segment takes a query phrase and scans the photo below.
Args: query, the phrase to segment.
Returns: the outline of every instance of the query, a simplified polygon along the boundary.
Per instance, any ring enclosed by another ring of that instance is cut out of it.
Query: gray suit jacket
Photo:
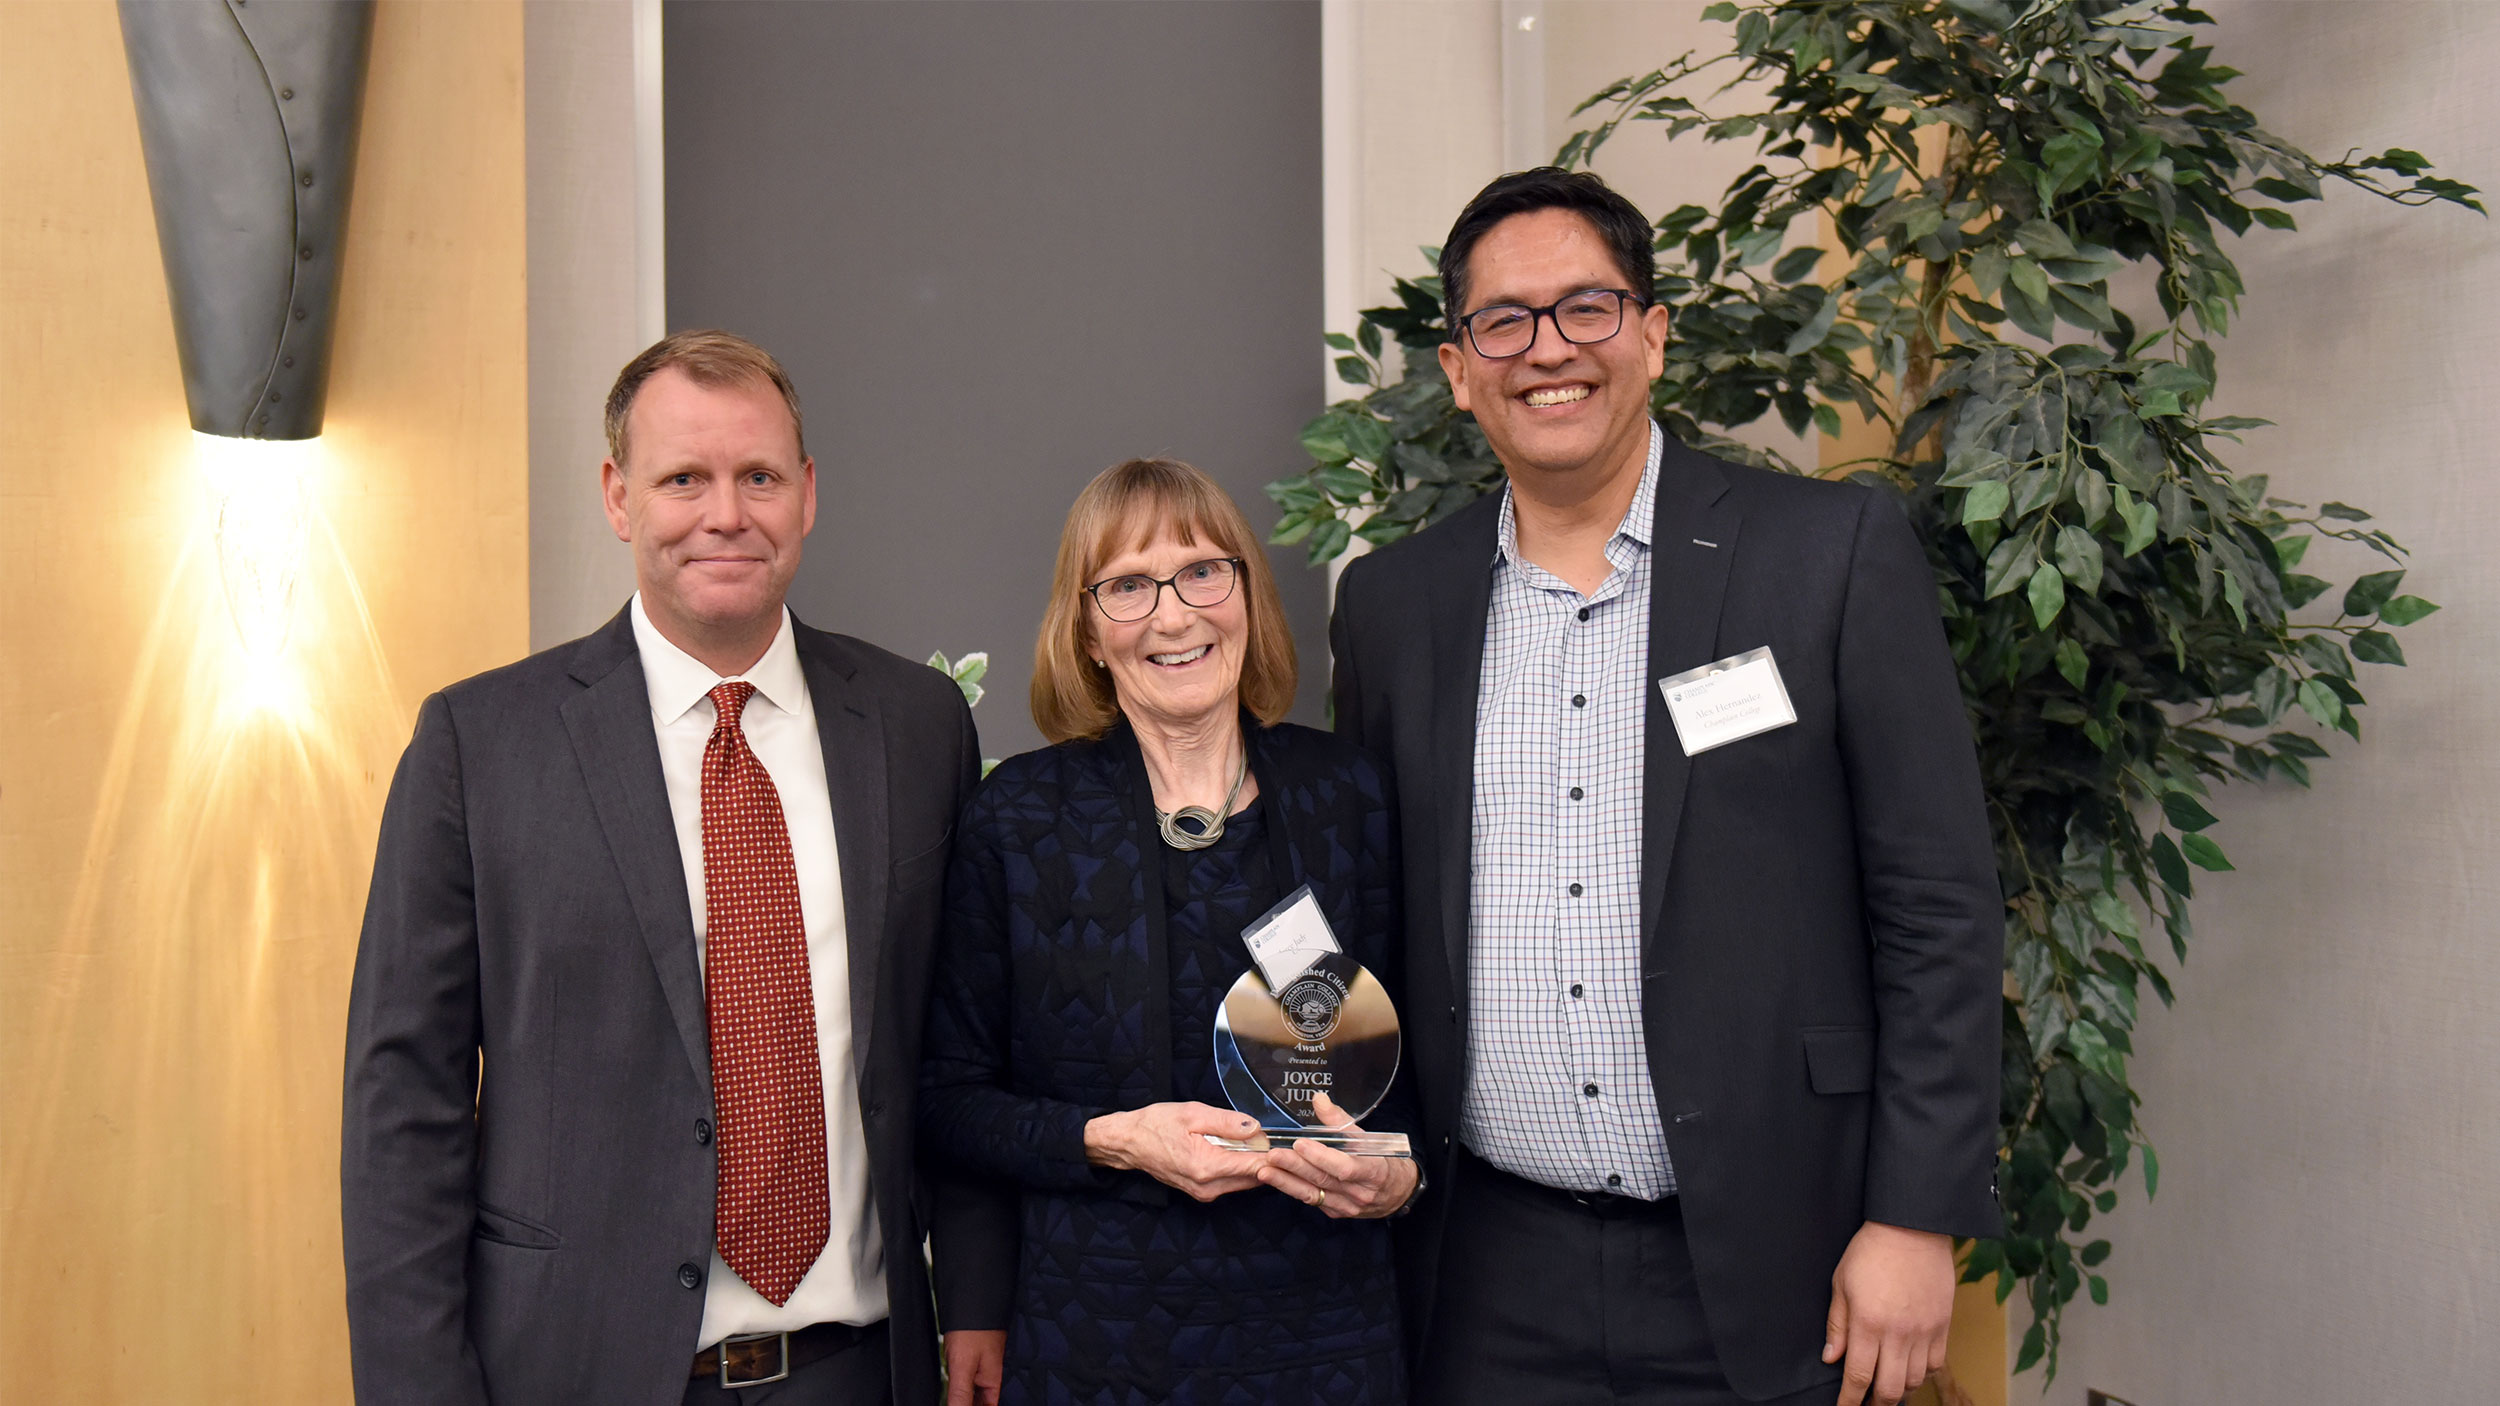
[[[595,634],[454,685],[426,700],[388,796],[348,1017],[342,1157],[344,1243],[353,1368],[359,1402],[675,1403],[682,1398],[700,1321],[713,1236],[715,1169],[706,1018],[689,905],[630,617],[622,612]],[[1010,1205],[982,1188],[916,1176],[912,1154],[918,1049],[953,820],[980,769],[970,712],[945,676],[862,643],[796,625],[796,645],[817,717],[840,846],[859,1094],[888,1274],[897,1402],[928,1406],[938,1398],[930,1279],[917,1247],[932,1231],[948,1327],[1003,1327],[1015,1249]]]

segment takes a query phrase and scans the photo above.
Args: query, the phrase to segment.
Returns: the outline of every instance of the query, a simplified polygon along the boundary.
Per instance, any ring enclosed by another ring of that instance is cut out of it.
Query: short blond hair
[[[1205,542],[1242,562],[1249,637],[1239,681],[1240,700],[1263,725],[1281,721],[1293,705],[1298,679],[1294,645],[1267,560],[1239,507],[1209,475],[1188,464],[1165,457],[1127,460],[1104,471],[1080,492],[1069,512],[1058,547],[1051,592],[1038,637],[1030,693],[1031,714],[1040,731],[1051,743],[1102,736],[1121,716],[1110,674],[1093,663],[1086,645],[1093,605],[1083,589],[1113,555],[1142,546],[1167,527],[1183,543]]]
[[[794,386],[781,364],[760,345],[730,332],[714,329],[698,329],[672,333],[634,357],[620,372],[605,402],[604,428],[611,458],[622,468],[627,460],[627,433],[631,407],[645,381],[663,370],[675,368],[697,385],[709,388],[768,385],[780,394],[790,414],[799,459],[805,460],[802,413]]]

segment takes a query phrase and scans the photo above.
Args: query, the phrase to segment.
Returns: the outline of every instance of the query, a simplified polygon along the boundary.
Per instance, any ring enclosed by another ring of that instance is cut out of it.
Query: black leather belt
[[[1512,1174],[1482,1159],[1469,1149],[1459,1149],[1465,1165],[1461,1175],[1494,1185],[1524,1199],[1597,1217],[1612,1219],[1657,1217],[1681,1215],[1677,1198],[1671,1195],[1653,1201],[1611,1193],[1574,1191],[1557,1188]]]
[[[723,1388],[749,1387],[780,1381],[797,1368],[855,1347],[882,1324],[864,1326],[841,1323],[819,1323],[797,1331],[733,1337],[694,1356],[689,1380],[714,1377]]]

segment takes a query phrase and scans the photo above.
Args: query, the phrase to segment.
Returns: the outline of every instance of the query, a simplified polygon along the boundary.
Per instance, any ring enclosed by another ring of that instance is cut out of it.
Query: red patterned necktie
[[[749,682],[730,682],[711,689],[718,720],[705,748],[701,776],[701,813],[707,921],[705,973],[719,1156],[715,1239],[723,1258],[741,1279],[776,1306],[784,1304],[828,1242],[829,1224],[824,1106],[805,929],[786,821],[775,787],[741,731],[742,709],[756,690]]]

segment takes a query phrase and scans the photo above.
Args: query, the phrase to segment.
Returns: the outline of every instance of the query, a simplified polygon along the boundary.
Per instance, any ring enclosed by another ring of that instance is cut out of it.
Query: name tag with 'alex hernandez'
[[[1761,647],[1663,679],[1658,684],[1687,757],[1796,722],[1796,715],[1769,647]]]

